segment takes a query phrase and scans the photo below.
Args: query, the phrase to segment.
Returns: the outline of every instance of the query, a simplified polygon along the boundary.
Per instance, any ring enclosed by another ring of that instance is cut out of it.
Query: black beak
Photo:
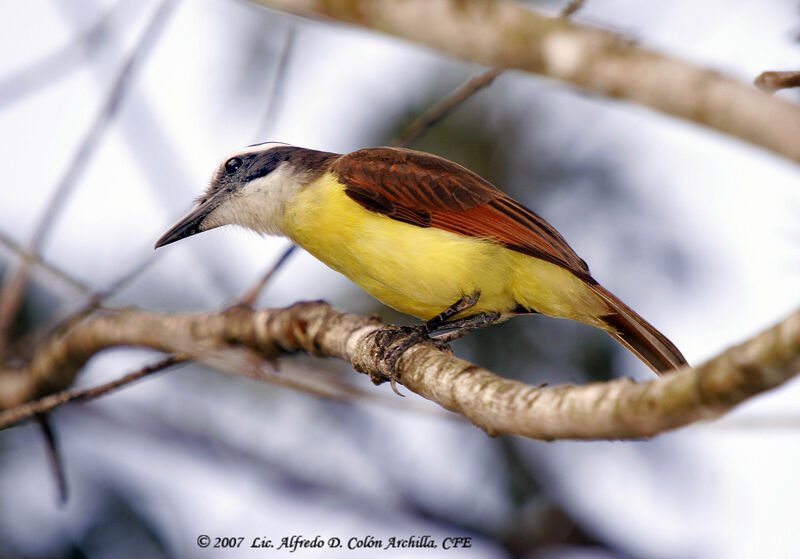
[[[157,240],[155,246],[156,249],[182,239],[203,231],[202,224],[205,219],[218,204],[212,198],[201,204],[181,219]]]

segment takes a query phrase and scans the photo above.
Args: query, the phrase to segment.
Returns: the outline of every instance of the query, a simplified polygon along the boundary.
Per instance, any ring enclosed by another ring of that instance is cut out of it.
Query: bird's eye
[[[242,164],[242,159],[235,157],[228,160],[225,164],[225,169],[227,174],[231,174],[235,173]]]

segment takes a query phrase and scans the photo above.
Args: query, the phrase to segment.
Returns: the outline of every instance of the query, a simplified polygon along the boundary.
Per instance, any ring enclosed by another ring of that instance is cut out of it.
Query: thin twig
[[[118,388],[160,371],[186,362],[188,358],[172,355],[166,358],[109,382],[93,387],[82,389],[74,389],[61,391],[10,409],[0,411],[0,429],[13,426],[42,414],[47,413],[67,403],[89,400],[110,392]]]
[[[296,245],[290,245],[282,254],[273,266],[265,272],[263,276],[256,282],[237,300],[236,304],[252,306],[259,294],[274,275],[284,264],[296,249]]]
[[[133,72],[149,52],[164,24],[167,16],[176,0],[163,0],[149,22],[135,47],[122,65],[102,107],[84,138],[52,196],[27,247],[27,253],[35,254],[46,237],[58,214],[64,207],[65,202],[75,187],[90,157],[94,152],[118,109],[128,89]],[[0,354],[7,344],[9,328],[21,304],[27,284],[31,260],[30,256],[21,258],[14,270],[6,274],[0,290]]]
[[[580,9],[584,6],[586,0],[571,0],[562,10],[559,17],[567,18]]]
[[[57,491],[59,499],[59,504],[65,504],[68,496],[68,488],[65,471],[64,463],[60,453],[57,438],[47,413],[38,413],[34,416],[40,427],[44,437],[48,454],[49,461],[56,481]]]
[[[800,71],[767,71],[759,75],[754,81],[754,85],[761,90],[769,93],[773,93],[782,89],[800,87]]]
[[[22,259],[28,258],[32,265],[38,266],[66,285],[85,295],[92,295],[95,291],[90,285],[76,278],[69,273],[44,259],[38,255],[30,252],[5,234],[0,231],[0,245],[2,245]]]
[[[404,147],[412,143],[421,135],[451,112],[475,93],[491,84],[494,80],[503,70],[496,68],[492,68],[470,78],[464,83],[431,107],[416,119],[399,134],[389,142],[389,146]]]
[[[120,276],[104,289],[95,293],[87,303],[85,307],[97,307],[124,289],[151,267],[155,262],[163,253],[154,252],[150,251],[150,254],[141,260]]]

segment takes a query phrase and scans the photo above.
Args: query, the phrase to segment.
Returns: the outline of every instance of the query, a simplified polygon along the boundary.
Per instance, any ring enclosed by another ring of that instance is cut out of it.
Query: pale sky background
[[[194,369],[159,376],[103,400],[55,414],[73,494],[65,510],[58,509],[39,438],[31,425],[0,433],[0,556],[55,556],[64,541],[79,541],[100,504],[97,487],[113,488],[162,531],[170,556],[197,557],[196,535],[337,535],[472,535],[474,548],[458,557],[507,557],[506,551],[485,535],[427,521],[409,510],[408,497],[492,532],[510,514],[493,440],[478,429],[431,414],[358,403],[358,413],[302,394]],[[442,94],[479,69],[407,43],[344,26],[301,20],[235,0],[185,0],[177,5],[128,91],[121,110],[90,161],[44,247],[45,258],[95,286],[105,286],[152,252],[153,241],[190,207],[224,153],[267,139],[332,151],[353,151],[374,135],[375,118],[427,100],[432,82]],[[669,336],[694,364],[778,321],[800,304],[799,166],[747,144],[640,108],[588,96],[558,83],[514,72],[502,75],[483,96],[491,96],[490,120],[504,118],[515,108],[537,103],[558,123],[547,138],[567,163],[601,159],[613,166],[623,194],[656,203],[652,220],[645,219],[642,239],[667,238],[682,248],[693,273],[655,276],[645,254],[630,258],[627,245],[612,245],[590,229],[603,215],[575,216],[576,201],[567,194],[552,194],[546,216],[592,266],[593,275]],[[513,439],[516,450],[547,482],[543,489],[598,539],[619,553],[553,549],[546,557],[797,557],[800,551],[796,512],[800,489],[800,386],[794,382],[749,401],[718,422],[694,425],[644,442],[542,442]],[[87,0],[44,0],[0,4],[0,143],[5,164],[0,191],[0,229],[24,244],[103,100],[115,73],[158,3],[124,1],[112,12],[113,35],[19,99],[8,93],[22,71],[69,44],[79,32],[116,3]],[[749,81],[765,69],[797,69],[800,8],[796,2],[589,1],[576,19],[624,32],[655,48]],[[287,243],[224,227],[164,249],[154,266],[113,302],[177,311],[216,308],[243,290],[277,257]],[[302,252],[278,273],[260,302],[273,307],[322,297],[341,310],[372,313],[373,303],[345,279]],[[92,360],[79,384],[100,383],[153,360],[152,353],[117,350]],[[276,59],[291,24],[296,33],[274,118],[260,129]],[[618,374],[648,378],[635,359],[625,357]],[[75,295],[42,277],[43,285],[69,298]],[[369,382],[347,371],[347,379],[371,390]],[[409,394],[408,403],[430,410],[433,406]],[[247,48],[260,36],[261,59]],[[209,444],[184,444],[187,434]],[[297,483],[309,483],[315,490],[297,491]],[[440,550],[423,553],[430,558],[448,555]],[[388,385],[373,389],[390,398]],[[252,550],[224,555],[250,557]]]

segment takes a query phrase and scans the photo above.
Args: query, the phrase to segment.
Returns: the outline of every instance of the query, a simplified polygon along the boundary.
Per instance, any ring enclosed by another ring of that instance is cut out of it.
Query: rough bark
[[[753,395],[781,384],[800,370],[800,310],[777,325],[701,365],[638,384],[627,378],[579,386],[535,387],[501,377],[440,350],[429,343],[418,343],[406,351],[397,364],[399,382],[415,393],[464,416],[491,435],[510,433],[541,439],[572,438],[632,438],[647,437],[701,419],[713,418]],[[323,302],[299,303],[287,309],[255,310],[242,306],[216,313],[178,314],[171,315],[132,309],[107,310],[50,339],[38,350],[33,361],[24,368],[0,370],[0,411],[68,387],[81,367],[94,353],[119,345],[147,347],[191,358],[218,369],[243,375],[241,350],[245,349],[255,358],[272,359],[280,355],[300,351],[323,357],[336,357],[350,361],[357,370],[378,377],[382,368],[376,363],[376,334],[383,325],[374,319],[336,312]],[[233,353],[236,357],[233,365],[226,359]]]

